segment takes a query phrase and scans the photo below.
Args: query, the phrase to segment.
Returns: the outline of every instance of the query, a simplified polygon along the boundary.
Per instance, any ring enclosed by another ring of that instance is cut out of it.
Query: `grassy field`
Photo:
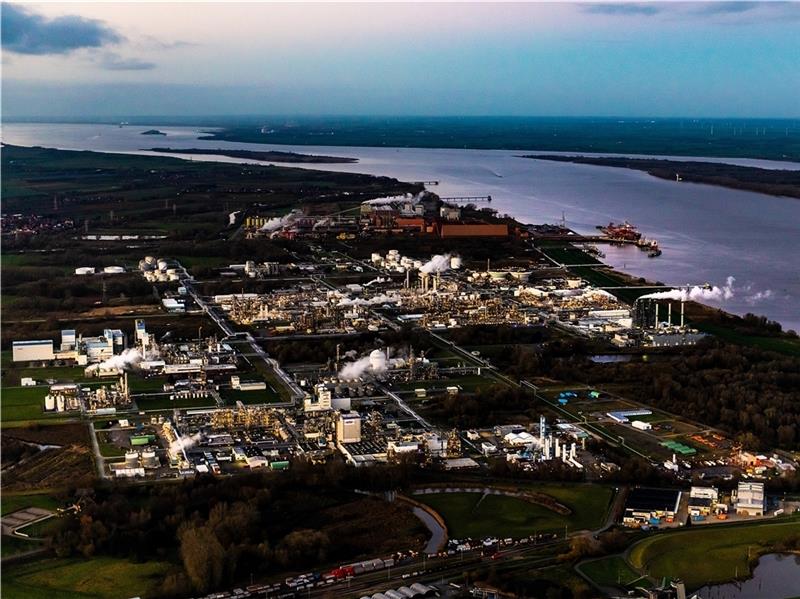
[[[136,404],[140,410],[170,410],[176,408],[182,409],[198,407],[206,407],[215,405],[215,401],[212,397],[200,398],[187,398],[172,400],[169,394],[158,394],[143,396],[139,396],[135,398]]]
[[[444,493],[432,495],[419,495],[414,497],[431,507],[442,515],[446,522],[450,533],[454,538],[495,536],[520,538],[538,532],[563,532],[566,526],[568,531],[597,527],[603,523],[612,492],[608,487],[580,485],[537,485],[531,489],[550,495],[573,510],[573,514],[562,516],[545,508],[515,497],[492,495],[483,496],[478,493]]]
[[[578,566],[578,570],[588,577],[599,586],[608,587],[625,587],[635,581],[637,586],[650,586],[649,581],[634,570],[630,566],[621,555],[616,555],[586,562]]]
[[[4,515],[22,509],[30,507],[37,507],[50,510],[54,510],[60,506],[60,502],[50,495],[45,493],[25,494],[11,494],[3,492],[0,496],[0,503],[2,515]]]
[[[433,495],[423,495],[415,497],[441,514],[446,522],[450,536],[454,538],[483,538],[491,536],[520,538],[539,532],[562,530],[569,520],[545,508],[514,497],[491,495],[484,496],[478,493],[442,493]]]
[[[226,405],[234,405],[238,400],[247,405],[269,403],[273,403],[281,401],[281,396],[271,388],[268,382],[267,390],[242,391],[230,389],[220,390],[220,394],[225,401]]]
[[[773,351],[793,356],[800,356],[800,339],[796,339],[776,337],[747,335],[723,326],[711,323],[701,322],[696,324],[697,328],[702,331],[713,335],[734,344],[757,347],[766,350]]]
[[[532,489],[551,496],[574,511],[570,516],[569,530],[593,529],[601,527],[604,523],[613,495],[613,491],[610,487],[594,484],[565,484],[561,485],[555,484],[534,485]]]
[[[2,596],[6,599],[68,599],[85,598],[114,599],[144,595],[164,576],[170,566],[162,562],[148,562],[137,564],[125,560],[110,558],[95,558],[90,560],[68,559],[49,559],[16,566],[5,571],[2,581]]]
[[[727,526],[704,526],[672,533],[655,535],[644,540],[633,546],[627,559],[633,567],[656,578],[667,576],[682,578],[691,589],[711,583],[727,582],[737,575],[744,577],[750,573],[751,565],[748,555],[752,558],[769,551],[774,543],[790,536],[800,534],[800,519],[795,517],[773,521],[764,521],[747,525]]]
[[[0,393],[0,419],[4,425],[9,422],[18,421],[26,421],[57,418],[65,414],[44,413],[44,398],[49,389],[45,385],[37,387],[3,387]]]

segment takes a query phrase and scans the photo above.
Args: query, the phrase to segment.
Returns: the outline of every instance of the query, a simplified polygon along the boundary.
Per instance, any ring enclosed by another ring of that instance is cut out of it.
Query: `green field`
[[[68,559],[48,559],[25,564],[17,565],[12,569],[5,569],[2,581],[2,596],[6,599],[73,599],[80,598],[113,599],[145,595],[164,575],[171,566],[161,562],[148,562],[136,564],[126,560],[110,558],[95,558],[90,560]]]
[[[50,413],[44,413],[44,398],[50,389],[45,386],[35,387],[3,387],[0,393],[0,418],[3,424],[16,421],[28,421],[64,417],[64,414]]]
[[[8,514],[18,510],[30,507],[38,507],[43,509],[54,510],[60,506],[60,502],[50,495],[44,493],[24,494],[13,494],[3,493],[0,496],[0,502],[2,515]]]
[[[634,568],[656,578],[667,576],[682,578],[691,589],[711,583],[719,583],[732,580],[737,574],[744,578],[750,573],[751,565],[748,555],[752,558],[771,550],[774,543],[793,535],[800,535],[800,518],[790,518],[774,521],[764,521],[752,524],[727,526],[709,525],[672,533],[660,534],[648,538],[633,546],[627,559]]]
[[[731,343],[746,346],[758,347],[762,349],[781,353],[792,356],[800,356],[800,338],[794,338],[746,335],[727,327],[711,323],[700,322],[696,325],[699,330],[713,335]]]
[[[592,487],[581,485],[536,486],[533,490],[550,495],[573,510],[572,514],[564,517],[546,508],[515,497],[474,493],[444,493],[432,495],[419,495],[414,498],[435,509],[444,518],[451,536],[455,538],[472,537],[477,538],[492,536],[521,538],[538,532],[562,532],[566,529],[571,531],[602,526],[611,496],[611,490],[606,487]]]
[[[170,410],[176,408],[182,409],[214,406],[215,402],[212,397],[202,398],[186,398],[171,400],[169,394],[162,393],[158,394],[134,397],[139,410],[151,411],[154,410]]]
[[[632,569],[621,555],[617,555],[595,560],[588,561],[577,566],[577,569],[592,580],[597,586],[610,587],[626,587],[635,581],[637,586],[650,587],[650,581],[642,577],[639,573]]]
[[[247,405],[269,403],[273,403],[281,401],[280,395],[273,390],[268,382],[266,390],[242,391],[230,389],[220,390],[220,394],[225,401],[226,405],[234,405],[238,400]]]

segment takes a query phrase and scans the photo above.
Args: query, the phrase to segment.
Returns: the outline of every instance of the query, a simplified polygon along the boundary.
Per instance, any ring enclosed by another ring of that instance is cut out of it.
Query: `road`
[[[280,378],[282,383],[291,391],[294,401],[301,400],[305,394],[288,374],[282,369],[277,361],[269,357],[267,353],[256,341],[250,332],[239,333],[233,329],[221,311],[217,308],[209,304],[198,294],[193,285],[193,280],[184,267],[178,262],[178,266],[182,272],[181,283],[192,298],[225,334],[228,337],[243,338],[250,347],[253,355],[261,359]],[[270,404],[273,406],[293,404],[293,401],[280,404]]]

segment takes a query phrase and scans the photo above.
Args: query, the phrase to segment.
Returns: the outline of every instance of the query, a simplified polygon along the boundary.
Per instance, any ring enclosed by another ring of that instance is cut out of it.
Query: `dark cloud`
[[[620,3],[598,3],[582,4],[582,11],[592,14],[617,15],[633,15],[652,16],[661,12],[661,7],[655,4],[643,3],[622,2]]]
[[[736,1],[720,1],[702,4],[696,11],[699,14],[711,15],[726,14],[738,14],[754,10],[759,6],[760,2]]]
[[[41,55],[54,54],[65,54],[78,49],[87,48],[96,48],[109,44],[119,43],[124,39],[121,35],[100,21],[71,15],[49,19],[29,11],[17,5],[3,2],[1,7],[2,13],[2,46],[4,50],[21,54]]]
[[[136,58],[125,58],[113,52],[105,52],[98,64],[106,70],[118,71],[139,70],[150,70],[156,67],[156,63],[141,60]]]

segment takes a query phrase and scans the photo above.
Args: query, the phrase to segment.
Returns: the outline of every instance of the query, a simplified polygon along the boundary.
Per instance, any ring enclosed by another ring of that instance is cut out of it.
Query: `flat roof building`
[[[26,362],[49,361],[55,359],[54,348],[54,344],[52,340],[27,340],[25,341],[16,341],[12,343],[12,360],[15,362]]]
[[[753,516],[763,516],[765,511],[765,501],[764,484],[759,482],[739,482],[737,489],[736,512],[739,514]]]

